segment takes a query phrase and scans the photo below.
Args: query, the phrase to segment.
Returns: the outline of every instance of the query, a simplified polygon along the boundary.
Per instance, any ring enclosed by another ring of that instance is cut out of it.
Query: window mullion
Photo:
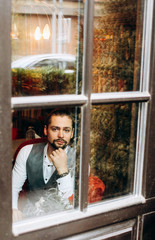
[[[0,157],[1,159],[0,178],[1,185],[0,202],[1,215],[0,213],[1,222],[0,220],[1,239],[11,239],[11,234],[12,236],[11,229],[12,224],[11,205],[11,149],[11,113],[10,115],[11,110],[10,106],[11,90],[11,84],[10,61],[11,57],[10,55],[11,51],[10,44],[10,24],[11,20],[10,16],[11,6],[10,1],[1,0],[0,5],[0,30],[1,34],[0,41],[0,57],[1,55],[0,62]],[[3,26],[5,21],[5,27]]]
[[[142,181],[143,169],[144,157],[145,143],[146,133],[147,119],[148,103],[139,103],[139,111],[138,122],[137,139],[137,145],[135,165],[135,169],[134,186],[134,194],[139,195],[143,194],[142,193]]]
[[[141,88],[142,94],[149,89],[150,68],[151,57],[152,41],[152,36],[153,16],[154,4],[154,0],[150,0],[149,2],[145,1],[144,16],[143,44],[142,53],[141,75]],[[137,136],[137,146],[135,166],[134,194],[139,195],[143,194],[142,193],[142,183],[143,169],[144,157],[145,141],[146,133],[147,119],[148,103],[139,103],[138,129]]]
[[[153,18],[154,4],[154,0],[149,0],[151,1],[145,1],[144,13],[143,34],[143,42],[142,51],[141,76],[141,85],[140,87],[141,91],[148,91],[149,87],[150,67],[151,56],[151,52],[153,41],[151,41],[152,39]]]
[[[85,0],[85,10],[84,17],[85,15],[84,24],[84,48],[83,53],[84,51],[83,70],[84,68],[83,75],[83,86],[82,91],[84,95],[89,99],[82,109],[81,128],[81,143],[80,164],[79,195],[79,207],[81,211],[85,210],[87,208],[88,200],[88,180],[89,164],[90,146],[89,142],[90,130],[90,111],[91,105],[90,107],[91,101],[90,102],[91,91],[92,67],[92,63],[93,41],[93,23],[94,5],[94,1]]]
[[[85,104],[87,101],[87,97],[83,95],[75,95],[69,94],[71,95],[58,95],[44,96],[40,96],[22,97],[13,97],[11,100],[12,108],[15,109],[25,108],[32,107],[30,108],[34,107],[53,106],[72,106],[76,105],[77,106]]]
[[[91,100],[93,104],[106,103],[110,103],[127,102],[135,102],[139,101],[137,102],[142,101],[142,102],[149,101],[150,99],[150,93],[148,92],[144,92],[135,91],[131,92],[117,92],[95,93],[91,95]]]

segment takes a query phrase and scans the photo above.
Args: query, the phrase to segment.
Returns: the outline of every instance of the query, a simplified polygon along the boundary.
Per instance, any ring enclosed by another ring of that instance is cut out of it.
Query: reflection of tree
[[[94,33],[93,68],[93,92],[102,92],[106,91],[110,92],[117,91],[128,91],[133,89],[133,82],[135,71],[137,72],[139,68],[135,54],[139,50],[135,48],[135,41],[137,38],[136,34],[137,34],[136,30],[138,22],[137,21],[137,1],[121,0],[115,1],[105,1],[99,6],[102,8],[102,12],[99,17],[95,17],[94,29]]]
[[[17,96],[36,95],[57,94],[75,94],[75,89],[76,73],[70,74],[65,73],[61,70],[55,69],[51,67],[43,67],[45,68],[35,69],[23,69],[21,68],[12,70],[12,78],[13,82],[12,86],[13,96]]]
[[[135,143],[135,136],[132,137],[133,145],[130,144],[131,118],[131,114],[132,104],[118,104],[116,105],[108,105],[96,106],[92,108],[91,127],[91,173],[98,176],[105,184],[106,188],[106,197],[110,195],[111,196],[132,191],[131,190],[131,183],[133,171],[132,164],[133,166]]]

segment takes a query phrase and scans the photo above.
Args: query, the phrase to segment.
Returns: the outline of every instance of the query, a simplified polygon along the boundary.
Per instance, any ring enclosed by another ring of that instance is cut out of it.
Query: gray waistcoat
[[[43,172],[43,160],[44,148],[47,143],[41,143],[37,144],[34,144],[30,153],[27,160],[26,166],[27,176],[28,186],[28,190],[32,191],[40,189],[45,189],[53,187],[56,187],[56,180],[58,177],[57,172],[56,170],[47,183],[47,184],[44,183]]]

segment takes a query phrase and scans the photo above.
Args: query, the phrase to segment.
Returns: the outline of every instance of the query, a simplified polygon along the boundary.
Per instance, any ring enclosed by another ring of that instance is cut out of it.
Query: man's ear
[[[47,126],[45,124],[44,129],[44,135],[47,136]]]

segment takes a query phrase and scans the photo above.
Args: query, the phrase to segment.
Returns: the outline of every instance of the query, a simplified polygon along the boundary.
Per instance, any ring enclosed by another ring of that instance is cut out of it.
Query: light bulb
[[[40,40],[42,36],[42,34],[41,34],[39,26],[37,26],[35,31],[34,36],[35,40]]]
[[[46,24],[43,30],[43,38],[45,39],[49,39],[50,37],[50,31],[49,26],[50,25]]]

